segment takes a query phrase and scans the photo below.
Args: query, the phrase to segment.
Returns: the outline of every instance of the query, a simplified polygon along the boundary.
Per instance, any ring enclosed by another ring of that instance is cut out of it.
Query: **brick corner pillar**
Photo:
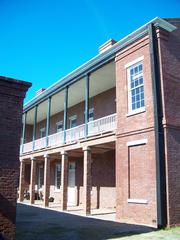
[[[24,198],[24,192],[25,184],[24,180],[25,172],[25,163],[22,159],[20,162],[20,171],[19,186],[19,201],[22,202],[23,202]]]
[[[48,207],[49,206],[49,202],[50,186],[50,158],[48,154],[45,154],[44,157],[44,201],[43,203],[44,207]]]
[[[32,157],[31,160],[31,171],[30,186],[30,204],[34,204],[35,198],[35,189],[36,173],[36,158]]]
[[[83,200],[84,210],[86,215],[90,215],[91,213],[91,182],[92,178],[91,173],[91,148],[89,147],[85,147],[83,148],[84,154],[84,164],[83,181],[83,198],[84,196]]]
[[[68,195],[67,191],[68,187],[68,153],[64,151],[62,151],[61,154],[61,207],[62,211],[65,210],[67,210],[67,203]]]

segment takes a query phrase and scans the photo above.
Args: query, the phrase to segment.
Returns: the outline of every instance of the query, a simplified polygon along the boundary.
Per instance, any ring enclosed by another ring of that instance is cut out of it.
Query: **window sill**
[[[129,203],[142,204],[147,204],[148,202],[148,200],[142,199],[128,199],[127,202]]]
[[[132,111],[127,114],[126,113],[126,117],[132,116],[138,114],[142,113],[146,111],[145,107],[141,107],[143,108],[140,108],[136,110]]]

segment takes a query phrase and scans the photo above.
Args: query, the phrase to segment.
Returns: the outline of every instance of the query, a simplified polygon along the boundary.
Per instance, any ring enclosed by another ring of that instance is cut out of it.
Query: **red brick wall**
[[[112,150],[103,154],[93,155],[92,160],[93,158],[92,169],[92,193],[91,198],[92,204],[92,208],[100,207],[101,208],[114,208],[116,204],[115,178],[115,151]],[[76,198],[76,202],[78,206],[83,203],[83,157],[76,158],[78,157],[69,157],[69,161],[72,162],[74,161],[76,165],[75,180]],[[60,190],[56,191],[54,186],[55,182],[55,164],[61,162],[60,160],[51,158],[50,173],[51,171],[50,178],[50,197],[54,198],[55,202],[60,203]],[[26,189],[30,189],[28,183],[30,181],[30,177],[29,172],[30,174],[29,164],[26,163],[25,175],[26,177]],[[42,162],[38,162],[37,166],[36,177],[36,186],[38,183],[38,169],[39,165],[44,165],[43,160]]]
[[[173,225],[180,224],[180,160],[180,119],[180,50],[180,24],[179,19],[167,19],[178,28],[172,32],[168,34],[162,31],[159,32],[158,37],[158,42],[160,58],[161,82],[162,88],[163,110],[163,124],[165,135],[165,150],[166,172],[166,180],[167,186],[166,190],[167,194],[167,214],[168,226]]]
[[[115,207],[115,198],[116,200],[115,191],[115,151],[111,151],[100,155],[93,156],[92,171],[92,196],[91,194],[92,207],[94,208],[98,207],[105,208],[109,207],[110,208]],[[83,202],[83,159],[81,158],[74,158],[70,157],[68,161],[75,161],[76,165],[75,180],[76,195],[76,199],[77,205],[82,204]],[[54,173],[55,163],[58,161],[54,161],[51,165],[51,187],[50,195],[54,197],[56,202],[60,202],[60,193],[54,191]]]
[[[157,224],[156,197],[156,169],[154,133],[154,120],[153,109],[151,75],[149,51],[149,41],[148,37],[144,37],[128,47],[127,47],[119,52],[116,57],[116,100],[117,98],[116,106],[118,119],[117,126],[116,157],[116,175],[117,197],[116,203],[117,209],[117,220],[122,221],[151,225],[156,226]],[[143,66],[145,100],[145,111],[141,113],[129,116],[128,115],[128,98],[127,75],[127,70],[125,69],[125,65],[144,55]],[[141,140],[143,139],[147,139],[147,144],[138,146],[128,147],[127,144],[130,141]],[[133,203],[127,202],[129,198],[147,200],[147,204]]]
[[[25,93],[30,85],[20,81],[16,81],[13,79],[11,79],[0,77],[0,136],[0,239],[15,239],[16,206],[17,192],[19,173],[19,152],[20,142],[22,123],[22,115],[23,101]]]
[[[116,109],[116,105],[115,100],[116,96],[115,95],[115,88],[113,88],[105,92],[101,93],[94,97],[90,99],[89,107],[94,109],[94,119],[95,119],[109,115],[115,113]],[[83,124],[84,122],[84,112],[85,108],[84,106],[84,102],[82,102],[78,104],[69,108],[68,111],[68,129],[69,127],[69,117],[74,116],[72,115],[77,115],[77,125]],[[50,134],[56,133],[56,123],[60,121],[63,121],[64,116],[64,112],[59,112],[61,113],[56,114],[51,117],[50,124]],[[28,126],[26,130],[26,142],[28,142],[32,141],[32,134],[33,128],[32,126]],[[46,125],[46,120],[43,120],[37,124],[37,138],[40,138],[40,129],[45,127]]]
[[[116,204],[115,179],[115,153],[114,151],[110,151],[103,154],[95,155],[92,156],[92,185],[91,202],[92,208],[114,208]],[[79,190],[78,203],[78,204],[82,204],[83,202],[83,161],[81,158],[80,161],[77,161],[76,168],[76,184]]]

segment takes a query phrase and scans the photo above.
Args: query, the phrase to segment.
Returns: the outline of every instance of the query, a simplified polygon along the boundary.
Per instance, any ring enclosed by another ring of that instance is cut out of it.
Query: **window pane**
[[[63,131],[63,123],[57,123],[57,132],[59,132]]]
[[[143,68],[142,63],[140,63],[135,65],[130,68],[130,80],[129,78],[130,83],[130,87],[131,99],[130,97],[131,103],[131,109],[134,110],[139,108],[144,107],[144,88],[143,84],[144,84],[143,78],[143,74],[142,72]]]
[[[135,103],[132,104],[132,108],[134,111],[135,107]]]

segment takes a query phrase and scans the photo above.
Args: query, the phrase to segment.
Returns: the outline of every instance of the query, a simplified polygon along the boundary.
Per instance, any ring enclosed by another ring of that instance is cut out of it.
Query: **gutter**
[[[176,27],[168,22],[158,17],[157,17],[152,20],[125,37],[116,43],[109,49],[103,53],[99,54],[70,73],[45,90],[43,93],[38,96],[34,97],[34,98],[24,105],[24,112],[26,112],[33,108],[36,104],[39,104],[49,98],[49,97],[62,90],[67,86],[77,81],[94,71],[101,67],[105,64],[113,60],[114,59],[117,52],[131,43],[135,41],[140,38],[146,34],[148,34],[148,25],[152,23],[153,24],[162,28],[170,32],[177,28]]]
[[[155,141],[156,163],[156,186],[157,208],[157,225],[158,227],[162,227],[166,226],[167,222],[167,217],[166,194],[166,187],[165,162],[164,133],[162,123],[163,114],[162,109],[162,93],[161,89],[160,70],[159,57],[157,39],[155,24],[151,23],[148,27],[149,37],[150,59],[151,63],[152,85],[153,100],[154,110],[154,119],[155,137]]]

